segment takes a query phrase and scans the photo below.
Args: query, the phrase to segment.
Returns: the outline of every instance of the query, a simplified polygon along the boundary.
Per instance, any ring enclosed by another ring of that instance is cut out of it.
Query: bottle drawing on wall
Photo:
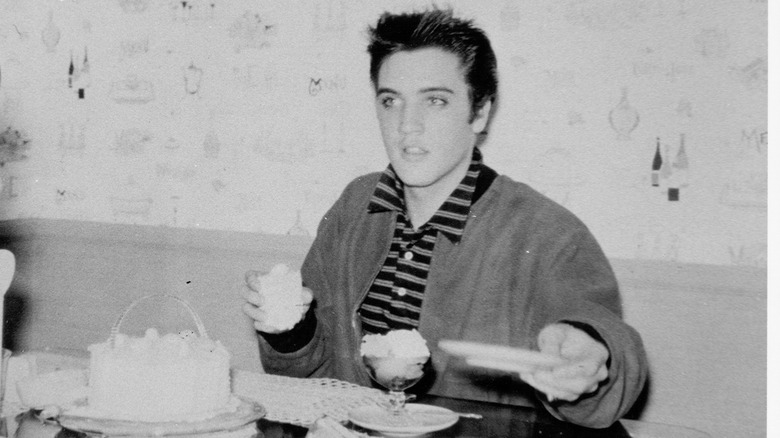
[[[73,52],[71,49],[70,58],[70,62],[68,70],[68,88],[72,88],[73,86],[74,76],[75,72],[75,68],[73,60]]]
[[[43,42],[46,47],[48,52],[54,52],[59,42],[61,35],[60,29],[56,25],[53,20],[53,11],[49,11],[49,16],[48,24],[44,28],[41,33],[41,37]]]
[[[203,70],[200,68],[195,66],[192,60],[190,64],[185,70],[184,79],[186,93],[191,95],[198,94],[200,87],[203,74]]]
[[[680,134],[680,144],[674,160],[671,164],[671,177],[669,181],[668,194],[668,201],[680,201],[680,188],[688,186],[688,161],[685,149],[685,134]]]
[[[684,133],[680,133],[680,145],[676,156],[672,166],[678,181],[679,188],[687,187],[689,184],[689,162],[686,150],[686,137]]]
[[[296,215],[296,220],[292,227],[287,231],[287,235],[300,236],[309,236],[309,232],[307,230],[303,225],[302,220],[302,215],[301,210],[297,210]]]
[[[638,111],[628,102],[628,92],[627,87],[623,87],[621,93],[621,99],[617,106],[610,111],[609,116],[609,121],[612,128],[618,135],[618,140],[630,140],[630,134],[639,125],[639,116]]]
[[[89,87],[90,79],[90,66],[87,53],[87,49],[85,46],[84,58],[79,76],[79,80],[78,99],[85,99],[85,90],[88,85]]]
[[[660,172],[663,162],[661,154],[660,145],[660,137],[656,137],[656,149],[652,164],[651,173],[651,185],[654,187],[658,187],[660,184],[659,180],[660,178]]]

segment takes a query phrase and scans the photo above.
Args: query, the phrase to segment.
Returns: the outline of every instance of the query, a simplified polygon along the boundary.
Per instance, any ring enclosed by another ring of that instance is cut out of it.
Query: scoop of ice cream
[[[368,334],[363,337],[361,345],[361,355],[365,356],[382,357],[389,356],[403,358],[416,358],[421,357],[428,358],[430,353],[425,340],[415,328],[410,330],[392,330],[384,334]]]

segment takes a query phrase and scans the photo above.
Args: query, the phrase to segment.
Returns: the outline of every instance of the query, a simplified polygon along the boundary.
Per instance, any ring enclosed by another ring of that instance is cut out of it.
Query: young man
[[[363,335],[401,328],[417,328],[432,348],[433,373],[429,393],[456,397],[532,406],[540,404],[558,418],[589,427],[607,427],[627,412],[643,388],[648,371],[640,336],[621,320],[619,289],[608,261],[588,229],[571,213],[527,186],[500,175],[484,164],[478,147],[497,102],[496,60],[487,36],[470,22],[453,17],[451,11],[435,9],[429,12],[382,16],[370,33],[371,77],[376,93],[376,111],[390,164],[384,172],[355,178],[324,217],[302,268],[303,283],[313,294],[314,303],[294,328],[281,334],[266,324],[256,273],[248,273],[245,312],[255,320],[264,368],[269,372],[294,376],[327,376],[370,386],[358,349]],[[535,349],[567,358],[566,364],[551,370],[527,372],[499,378],[454,366],[456,361],[436,349],[440,339],[457,339]]]

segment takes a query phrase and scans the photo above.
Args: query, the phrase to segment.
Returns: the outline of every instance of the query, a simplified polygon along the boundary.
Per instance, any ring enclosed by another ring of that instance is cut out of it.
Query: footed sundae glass
[[[414,397],[406,395],[405,390],[417,383],[425,374],[424,367],[428,360],[428,356],[414,357],[389,357],[363,356],[363,361],[372,379],[389,391],[389,409],[395,415],[401,415],[405,412],[404,408],[407,400]]]
[[[425,345],[425,341],[416,330],[395,330],[383,335],[365,335],[361,349],[363,362],[371,378],[389,391],[389,411],[395,415],[401,415],[406,412],[404,408],[406,403],[412,396],[407,396],[405,391],[421,380],[425,373],[426,366],[429,362],[430,353]]]

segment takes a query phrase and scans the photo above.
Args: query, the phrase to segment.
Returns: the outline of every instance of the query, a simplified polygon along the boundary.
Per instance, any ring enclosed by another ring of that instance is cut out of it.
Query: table
[[[473,413],[483,415],[482,419],[461,418],[455,426],[427,436],[432,438],[447,437],[479,438],[490,437],[535,438],[706,438],[710,436],[698,430],[685,427],[632,420],[623,420],[606,429],[589,429],[558,421],[547,413],[530,408],[432,396],[421,396],[417,402],[439,406],[463,413]],[[56,425],[42,423],[30,413],[25,413],[14,419],[20,423],[20,427],[13,435],[17,438],[91,438],[90,435],[62,429]],[[257,422],[259,432],[255,438],[304,438],[309,430],[304,427],[270,421],[262,419]],[[217,438],[220,434],[211,434],[207,438]]]
[[[631,436],[621,424],[617,423],[606,429],[587,429],[557,420],[545,411],[538,411],[531,408],[425,395],[420,397],[414,402],[444,407],[460,413],[474,413],[482,415],[482,419],[461,418],[455,426],[426,436],[435,438],[446,437],[483,438],[487,437],[540,438],[630,438]],[[275,423],[260,419],[258,424],[264,438],[304,438],[308,430],[302,427]]]

